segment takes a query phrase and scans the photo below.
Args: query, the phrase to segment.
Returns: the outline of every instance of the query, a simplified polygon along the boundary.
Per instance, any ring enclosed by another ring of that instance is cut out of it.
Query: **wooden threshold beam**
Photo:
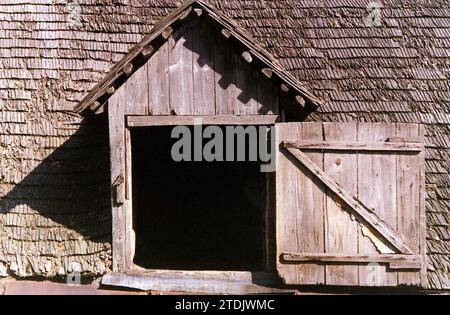
[[[272,125],[279,121],[279,115],[253,115],[241,116],[225,115],[223,116],[127,116],[127,126],[130,127],[164,126],[189,125],[195,125],[199,124],[208,125]]]
[[[419,142],[374,142],[366,143],[356,142],[324,141],[304,140],[302,141],[295,141],[285,142],[285,147],[301,149],[302,150],[321,150],[344,151],[386,151],[409,152],[415,152],[420,153],[423,149],[423,144]]]
[[[348,264],[353,263],[387,263],[391,269],[421,269],[422,265],[422,257],[419,255],[386,254],[361,255],[359,254],[352,255],[338,254],[314,253],[281,253],[281,261],[288,263],[312,262],[335,263],[344,263]]]
[[[374,212],[359,200],[349,194],[341,187],[327,174],[306,156],[303,152],[298,149],[287,146],[286,149],[329,189],[339,197],[350,209],[356,215],[360,217],[369,227],[373,229],[393,247],[401,253],[406,254],[412,254],[412,252],[406,244],[399,233],[381,220],[375,212]]]
[[[101,283],[104,285],[137,289],[145,291],[179,292],[192,293],[225,294],[281,294],[293,293],[293,289],[282,289],[278,288],[275,275],[267,274],[257,274],[249,272],[239,272],[242,275],[237,275],[238,272],[223,272],[219,274],[216,272],[201,272],[170,271],[156,272],[149,271],[140,273],[106,273],[102,278]]]

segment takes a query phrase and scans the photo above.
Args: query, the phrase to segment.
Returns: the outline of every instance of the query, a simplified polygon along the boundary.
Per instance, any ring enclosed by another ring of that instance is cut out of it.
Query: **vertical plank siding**
[[[302,207],[303,201],[301,198],[301,188],[300,183],[303,176],[302,172],[296,167],[291,167],[293,162],[286,158],[277,158],[276,193],[276,209],[283,209],[283,215],[276,215],[276,228],[277,258],[281,255],[280,249],[297,252],[302,251],[303,249],[301,230],[304,225],[302,221],[301,212],[297,210]],[[283,264],[278,262],[277,267],[285,283],[290,284],[303,283],[307,280],[302,278],[304,274],[304,265],[297,266],[295,265]],[[297,123],[286,123],[281,126],[277,126],[276,135],[278,139],[295,140],[302,136],[302,125]],[[277,144],[281,141],[277,139]]]
[[[324,229],[325,225],[323,212],[322,210],[325,202],[324,189],[323,185],[316,181],[310,176],[301,176],[301,189],[304,193],[304,201],[302,215],[304,219],[304,224],[301,229],[302,233],[303,247],[306,252],[317,252],[321,253],[325,251],[325,237]],[[318,264],[309,264],[305,265],[304,276],[307,282],[311,284],[325,284],[325,266]],[[322,124],[315,122],[313,123],[303,123],[302,134],[303,139],[322,140],[323,138]],[[322,153],[314,152],[306,152],[307,157],[319,166],[323,168],[323,157]]]
[[[285,253],[302,253],[319,256],[323,254],[366,257],[377,257],[377,255],[395,255],[399,253],[391,248],[385,240],[373,235],[364,223],[358,221],[338,198],[326,188],[298,161],[281,147],[277,157],[278,166],[276,175],[277,257],[277,268],[282,279],[288,284],[315,284],[365,286],[376,286],[417,285],[424,284],[426,267],[424,242],[425,234],[423,195],[424,191],[423,183],[424,161],[423,152],[388,152],[372,151],[316,149],[302,151],[307,157],[328,175],[347,193],[355,196],[389,226],[398,231],[414,255],[422,255],[423,262],[421,270],[399,269],[390,269],[387,263],[362,263],[336,262],[287,262],[281,260]],[[334,141],[331,143],[359,143],[366,145],[373,143],[383,143],[391,137],[422,139],[424,134],[422,126],[415,124],[371,123],[277,123],[277,143],[280,144],[284,141]]]
[[[124,112],[126,100],[125,86],[122,86],[109,100],[108,112],[109,128],[110,150],[111,185],[112,187],[120,176],[124,181],[125,173],[125,119]],[[126,218],[123,203],[117,203],[117,198],[112,188],[112,234],[113,264],[112,269],[116,272],[121,272],[125,271],[126,262],[125,264],[126,224]]]
[[[397,199],[398,219],[398,229],[405,237],[407,244],[415,253],[419,253],[419,233],[417,233],[419,227],[420,217],[419,204],[420,206],[420,173],[416,171],[420,168],[420,162],[417,155],[399,155],[397,158],[397,187],[399,194]],[[404,124],[397,124],[396,129],[396,136],[405,137],[415,137],[419,136],[419,130],[418,125]],[[405,272],[398,275],[398,283],[406,285],[418,285],[420,282],[420,274],[416,272]]]
[[[357,222],[351,218],[348,212],[342,211],[342,204],[331,194],[327,194],[325,209],[325,216],[328,229],[326,235],[326,252],[333,253],[339,253],[358,254],[358,229]],[[325,172],[333,177],[342,188],[352,195],[356,195],[357,189],[356,185],[357,181],[357,156],[354,154],[342,152],[335,153],[331,152],[325,152],[323,158],[324,164],[323,168]],[[358,285],[358,266],[334,265],[326,265],[326,278],[327,284],[334,285]],[[357,141],[357,124],[345,124],[324,123],[324,140],[331,141],[337,141],[341,140],[352,141]]]
[[[396,182],[391,180],[396,177],[396,156],[392,154],[386,154],[382,155],[376,153],[358,154],[358,198],[376,212],[380,218],[393,227],[397,227],[397,210],[396,201],[397,197]],[[388,270],[385,266],[372,263],[365,266],[359,266],[359,284],[363,286],[392,286],[397,284],[397,272]],[[370,142],[380,142],[395,134],[395,125],[387,123],[358,123],[358,141],[365,143]],[[371,240],[363,235],[362,227],[359,225],[359,254],[377,254],[378,252]]]
[[[135,253],[135,248],[136,240],[134,227],[133,220],[133,213],[132,172],[132,162],[131,135],[131,130],[128,128],[126,128],[125,135],[125,178],[126,192],[125,201],[123,207],[124,216],[125,220],[126,234],[125,241],[126,245],[125,250],[125,259],[126,267],[128,268],[133,265],[133,260]]]
[[[258,101],[256,105],[256,113],[265,115],[276,114],[278,113],[278,88],[267,78],[264,75],[258,74],[255,75],[258,77],[257,90]]]
[[[194,114],[199,115],[215,115],[215,98],[214,65],[214,47],[212,39],[213,34],[206,24],[202,23],[193,29],[193,86],[194,90],[193,94],[194,110]]]
[[[239,115],[248,115],[257,114],[257,74],[253,67],[241,57],[239,55],[236,59],[236,76],[237,98],[237,103],[236,110]]]
[[[174,32],[167,41],[160,47],[156,51],[143,67],[137,70],[125,83],[127,94],[130,99],[127,103],[126,113],[148,115],[234,115],[279,114],[278,95],[278,87],[257,70],[241,56],[242,52],[233,46],[215,29],[210,26],[207,21],[203,20],[193,25],[187,24]]]
[[[126,83],[125,86],[126,104],[131,104],[126,106],[125,107],[125,115],[144,115],[148,114],[149,90],[147,87],[148,77],[148,64],[145,64],[132,75]]]
[[[422,264],[423,266],[421,270],[420,275],[421,287],[428,287],[427,270],[427,257],[426,238],[426,234],[425,232],[427,228],[426,215],[426,203],[425,168],[423,165],[420,165],[420,204],[419,206],[420,210],[420,214],[419,235],[420,239],[419,241],[420,253],[422,257]],[[419,125],[419,139],[425,139],[426,133],[426,129],[424,124]],[[419,160],[421,164],[426,159],[425,154],[425,149],[420,153]]]
[[[192,30],[182,27],[169,38],[169,61],[170,91],[169,89],[171,111],[176,115],[194,115],[194,95],[193,72],[193,54],[192,50],[193,38]]]
[[[217,115],[233,115],[238,113],[234,111],[237,107],[236,74],[236,63],[237,57],[232,47],[228,44],[220,37],[215,37],[214,44],[214,48],[215,76],[214,80],[216,112]]]
[[[165,42],[147,63],[148,79],[148,87],[147,85],[149,99],[148,106],[148,114],[153,115],[170,115],[169,83],[169,42]]]

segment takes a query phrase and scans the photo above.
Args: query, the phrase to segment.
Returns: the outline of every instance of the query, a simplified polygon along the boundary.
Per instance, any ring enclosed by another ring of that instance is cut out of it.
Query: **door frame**
[[[132,128],[163,126],[192,125],[200,124],[207,125],[261,125],[274,126],[281,118],[277,115],[257,115],[235,116],[231,115],[215,116],[160,116],[138,115],[126,115],[117,108],[109,108],[110,151],[111,157],[111,176],[112,189],[111,193],[112,203],[112,221],[113,231],[112,235],[113,255],[113,273],[137,274],[164,272],[160,270],[143,268],[134,264],[133,260],[135,253],[135,234],[133,228],[132,171],[132,153],[131,132]],[[264,213],[265,222],[264,233],[265,242],[264,255],[264,272],[275,272],[275,224],[274,220],[275,190],[275,172],[266,174],[266,197]],[[167,273],[173,272],[174,276],[180,273],[194,277],[201,276],[217,277],[218,272],[206,270],[196,271],[164,270]],[[254,272],[240,271],[224,271],[219,274],[227,273],[230,279],[238,279],[251,277]],[[117,113],[123,119],[117,119]]]

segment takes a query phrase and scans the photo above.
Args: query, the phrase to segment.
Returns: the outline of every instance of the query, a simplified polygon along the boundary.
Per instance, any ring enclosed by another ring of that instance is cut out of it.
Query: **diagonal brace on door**
[[[384,222],[372,210],[359,200],[349,194],[343,189],[327,174],[313,162],[300,150],[291,146],[283,141],[283,146],[303,165],[330,190],[334,193],[358,216],[370,227],[378,233],[394,248],[402,254],[413,254],[409,247],[408,247],[400,234]]]

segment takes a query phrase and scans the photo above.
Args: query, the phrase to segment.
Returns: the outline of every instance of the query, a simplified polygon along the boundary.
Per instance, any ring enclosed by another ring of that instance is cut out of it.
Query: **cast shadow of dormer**
[[[75,239],[80,236],[95,242],[108,242],[111,238],[110,182],[109,173],[109,148],[107,123],[104,118],[90,121],[82,120],[79,129],[34,168],[35,161],[28,159],[23,159],[20,164],[21,170],[8,170],[9,175],[4,173],[3,183],[13,188],[0,199],[0,210],[16,220],[5,219],[4,226],[9,227],[18,227],[22,229],[22,235],[10,235],[15,238],[34,239],[38,230],[44,230],[49,240],[60,241]],[[29,167],[33,169],[19,181],[15,181],[15,173],[26,172]]]

